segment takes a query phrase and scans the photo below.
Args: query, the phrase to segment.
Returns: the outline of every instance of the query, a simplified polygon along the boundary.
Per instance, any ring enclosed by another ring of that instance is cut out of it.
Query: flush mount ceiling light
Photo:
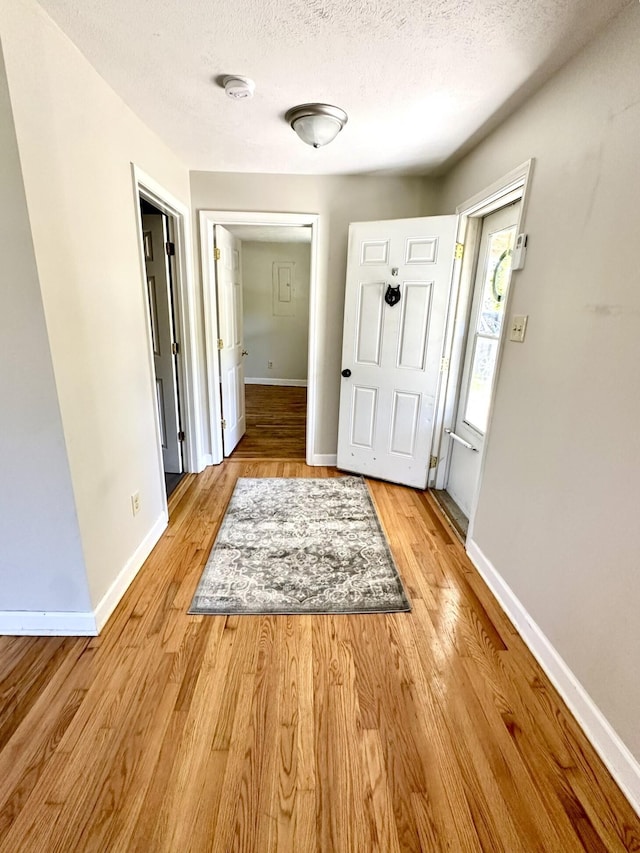
[[[248,99],[253,96],[255,89],[255,83],[249,78],[237,75],[227,75],[222,78],[222,84],[228,97],[235,100]]]
[[[337,107],[326,104],[312,103],[298,106],[291,109],[285,114],[285,119],[303,142],[316,148],[323,146],[331,142],[343,128],[349,119],[346,112]]]

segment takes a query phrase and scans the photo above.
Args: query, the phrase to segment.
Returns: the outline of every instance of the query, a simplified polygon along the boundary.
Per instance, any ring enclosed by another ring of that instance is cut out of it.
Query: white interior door
[[[515,239],[520,210],[520,201],[486,216],[483,220],[460,389],[454,426],[448,430],[450,459],[446,490],[468,519],[471,515],[479,482],[481,466],[497,364],[498,347],[504,319],[504,309],[511,272],[511,255]]]
[[[424,218],[357,223],[350,225],[346,283],[337,467],[347,470],[419,488],[426,488],[432,435],[435,398],[438,385],[445,319],[454,255],[456,215]],[[401,298],[393,306],[384,300],[390,287]]]
[[[156,393],[164,468],[165,473],[181,473],[183,469],[181,448],[178,400],[175,343],[169,264],[166,248],[168,239],[166,217],[159,214],[143,214],[142,221],[148,300],[154,358]]]
[[[219,344],[224,455],[229,456],[246,431],[243,353],[243,323],[241,241],[222,226],[215,225],[216,265],[216,270],[219,328]]]

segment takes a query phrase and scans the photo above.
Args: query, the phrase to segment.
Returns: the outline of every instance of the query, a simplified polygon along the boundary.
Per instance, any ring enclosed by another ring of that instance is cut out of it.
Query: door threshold
[[[457,537],[464,546],[466,540],[468,531],[469,519],[460,508],[446,490],[438,490],[432,489],[431,493]]]
[[[167,497],[168,499],[184,477],[184,473],[169,473],[165,472],[164,476],[165,482],[165,486]]]

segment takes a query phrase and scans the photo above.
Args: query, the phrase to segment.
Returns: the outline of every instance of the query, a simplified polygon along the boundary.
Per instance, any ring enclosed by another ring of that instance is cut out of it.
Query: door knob
[[[242,356],[245,356],[249,354],[247,350],[243,349],[241,353]]]
[[[341,375],[346,378],[347,378],[351,376],[351,370],[347,368],[346,368],[341,371]]]

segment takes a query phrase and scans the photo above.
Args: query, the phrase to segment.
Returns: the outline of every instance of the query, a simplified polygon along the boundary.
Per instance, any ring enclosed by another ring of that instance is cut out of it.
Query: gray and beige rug
[[[289,614],[366,613],[408,611],[410,606],[365,482],[361,477],[341,477],[327,479],[239,478],[189,611],[193,614]]]

